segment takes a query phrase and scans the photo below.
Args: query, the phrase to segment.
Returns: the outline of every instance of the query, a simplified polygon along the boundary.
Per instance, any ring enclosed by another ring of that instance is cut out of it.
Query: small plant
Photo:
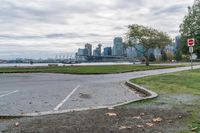
[[[155,62],[156,60],[156,59],[153,53],[151,53],[149,57],[149,59],[151,62]]]
[[[182,58],[182,54],[180,50],[178,50],[175,55],[175,59],[176,61],[180,61],[184,58]]]

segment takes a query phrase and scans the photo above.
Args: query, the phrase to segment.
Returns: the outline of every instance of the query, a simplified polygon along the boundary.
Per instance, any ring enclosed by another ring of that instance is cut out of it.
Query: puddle
[[[79,93],[79,97],[83,99],[91,99],[91,95],[82,93]]]

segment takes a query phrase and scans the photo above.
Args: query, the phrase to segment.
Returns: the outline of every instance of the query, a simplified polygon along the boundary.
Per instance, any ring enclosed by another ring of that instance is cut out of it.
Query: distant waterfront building
[[[154,55],[156,59],[158,59],[162,56],[161,53],[161,49],[157,48],[155,48],[153,52]]]
[[[137,53],[134,47],[133,46],[128,46],[130,47],[127,47],[126,51],[128,59],[129,58],[136,58],[137,57]]]
[[[138,39],[135,37],[130,37],[129,40],[129,44],[130,42],[132,46],[129,46],[126,51],[127,51],[127,57],[132,58],[139,58],[143,57],[144,50],[145,50],[143,46],[143,45],[140,44]]]
[[[79,47],[77,55],[80,56],[88,56],[88,49],[80,49]]]
[[[5,60],[0,59],[0,63],[1,63],[5,62]]]
[[[124,55],[123,50],[124,52],[123,41],[122,37],[115,37],[113,43],[114,43],[113,50],[113,55],[116,56],[123,56]]]
[[[92,45],[88,43],[86,44],[85,45],[85,49],[88,49],[88,56],[92,56]]]
[[[95,48],[97,49],[93,50],[93,56],[101,56],[99,49],[100,48]]]
[[[173,44],[170,44],[166,46],[165,45],[164,51],[167,52],[172,52],[170,53],[175,54],[177,50],[176,45],[176,43],[171,43]]]
[[[179,35],[175,37],[176,49],[179,49],[181,45],[181,36]]]
[[[111,56],[112,54],[112,48],[111,47],[107,47],[105,48],[104,49],[104,54],[102,55],[107,56]]]
[[[102,44],[99,44],[98,47],[99,53],[100,51],[100,55],[101,57],[102,49]]]
[[[148,52],[149,57],[152,53],[154,55],[156,59],[160,59],[161,55],[161,51],[158,47],[153,49],[151,47],[148,51]]]
[[[84,62],[87,61],[88,53],[88,49],[84,48],[84,49],[79,48],[77,54],[76,52],[75,57],[76,61],[80,62]]]
[[[93,51],[93,56],[101,56],[101,49],[102,45],[100,43],[97,48]]]
[[[145,50],[144,46],[141,44],[136,44],[135,46],[137,57],[139,57],[140,58],[144,56]]]
[[[95,49],[93,51],[93,56],[98,56],[98,51],[99,50]]]

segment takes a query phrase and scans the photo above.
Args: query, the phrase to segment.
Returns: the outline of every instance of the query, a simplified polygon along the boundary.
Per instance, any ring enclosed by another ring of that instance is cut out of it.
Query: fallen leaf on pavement
[[[141,116],[136,116],[134,117],[132,118],[134,119],[141,119]]]
[[[106,115],[111,116],[117,116],[117,114],[115,113],[106,113]]]
[[[140,116],[144,116],[145,114],[144,113],[140,113]]]
[[[131,129],[131,127],[129,126],[121,126],[120,125],[119,130],[127,129]]]
[[[159,117],[155,118],[154,117],[153,122],[161,122],[163,119]]]
[[[144,126],[142,125],[137,125],[137,128],[144,128]]]
[[[182,116],[178,116],[179,119],[182,119]]]
[[[120,125],[119,130],[126,129],[126,126],[121,126]]]
[[[16,122],[15,125],[15,127],[18,127],[19,126],[19,122]]]
[[[149,127],[153,127],[155,125],[152,123],[147,123],[145,124]]]

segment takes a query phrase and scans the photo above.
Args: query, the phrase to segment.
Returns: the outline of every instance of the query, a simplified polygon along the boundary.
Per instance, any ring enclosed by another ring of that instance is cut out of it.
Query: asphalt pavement
[[[180,71],[187,70],[191,67],[182,67],[180,68],[176,68],[155,70],[116,74],[94,75],[82,75],[60,74],[33,73],[21,74],[0,74],[0,115],[31,115],[44,114],[59,113],[71,110],[76,110],[97,108],[101,108],[114,105],[123,103],[129,101],[143,99],[137,94],[136,94],[123,85],[124,82],[132,78],[137,78],[147,76]],[[195,68],[200,68],[200,66],[195,66]]]

